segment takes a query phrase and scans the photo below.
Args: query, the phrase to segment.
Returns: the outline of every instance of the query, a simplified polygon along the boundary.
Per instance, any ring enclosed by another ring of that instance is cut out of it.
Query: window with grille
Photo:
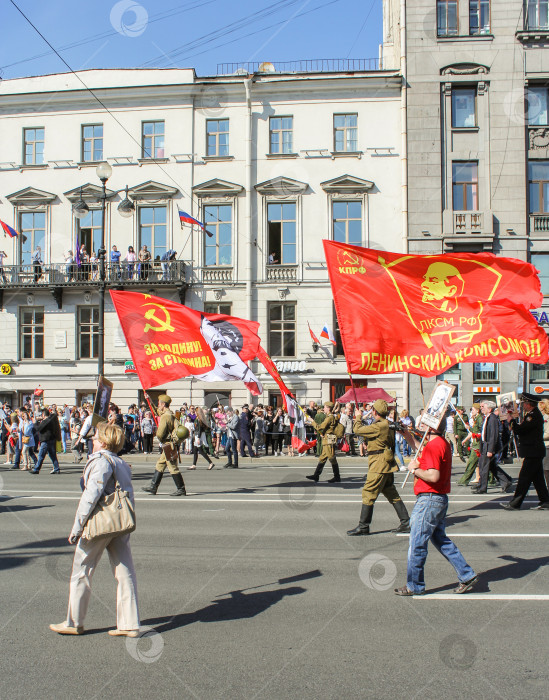
[[[103,160],[103,124],[97,124],[95,125],[82,125],[82,162],[95,162]]]
[[[206,125],[206,152],[207,156],[229,156],[229,119],[222,119],[220,120],[207,120]]]
[[[23,158],[23,163],[27,165],[38,165],[44,163],[44,128],[27,128],[23,130],[24,149]]]
[[[358,130],[357,128],[358,114],[334,114],[334,150],[337,152],[356,152],[358,149]]]
[[[44,311],[43,307],[29,307],[20,309],[20,355],[21,359],[44,359]]]
[[[92,359],[98,357],[99,331],[99,307],[95,306],[78,307],[78,355],[79,359]]]
[[[270,154],[289,154],[293,152],[293,116],[286,117],[271,117],[269,122],[270,128]]]
[[[362,201],[335,201],[332,203],[333,223],[333,235],[334,241],[356,245],[361,245],[362,241]]]
[[[437,0],[437,34],[442,37],[447,36],[453,36],[458,35],[458,4],[457,0]]]
[[[490,33],[490,0],[470,0],[469,7],[469,35],[481,35]]]
[[[164,143],[165,135],[165,125],[164,121],[142,122],[142,159],[156,159],[165,157]]]
[[[269,345],[269,352],[272,357],[295,357],[296,353],[296,305],[293,303],[271,303],[269,306],[269,325],[268,329]]]

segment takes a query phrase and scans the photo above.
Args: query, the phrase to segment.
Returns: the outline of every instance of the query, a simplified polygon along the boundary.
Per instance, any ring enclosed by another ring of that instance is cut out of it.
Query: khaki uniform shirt
[[[356,420],[353,427],[354,433],[363,437],[368,441],[368,462],[369,472],[376,473],[389,473],[398,471],[398,467],[394,455],[395,440],[393,430],[386,419],[378,418],[372,424],[365,426],[360,420]]]
[[[165,408],[162,413],[159,421],[156,435],[159,442],[161,443],[168,442],[174,427],[174,415],[170,409]]]

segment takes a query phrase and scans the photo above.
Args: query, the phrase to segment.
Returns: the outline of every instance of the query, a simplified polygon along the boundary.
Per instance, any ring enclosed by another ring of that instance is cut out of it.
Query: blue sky
[[[286,61],[326,58],[376,58],[382,35],[382,0],[244,0],[239,3],[223,0],[98,0],[92,3],[64,0],[14,0],[20,8],[74,70],[115,67],[194,67],[199,75],[215,75],[219,63],[239,63],[249,61]],[[9,0],[3,2],[3,33],[0,51],[0,76],[4,79],[68,71],[66,67],[21,15]]]

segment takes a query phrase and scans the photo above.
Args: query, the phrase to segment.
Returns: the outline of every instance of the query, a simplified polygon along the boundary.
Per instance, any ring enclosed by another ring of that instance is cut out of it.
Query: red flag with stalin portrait
[[[241,380],[254,395],[262,394],[262,386],[245,362],[255,359],[259,346],[258,323],[225,315],[200,312],[178,303],[148,294],[122,291],[111,291],[111,296],[123,330],[136,370],[144,389],[148,389],[188,376],[208,382],[233,381]]]
[[[329,241],[323,241],[341,335],[350,372],[365,375],[392,373],[405,371],[427,377],[439,375],[456,363],[465,362],[524,360],[531,363],[543,364],[548,361],[547,334],[538,325],[529,310],[539,308],[543,299],[535,266],[520,260],[481,253],[426,255],[398,254]]]

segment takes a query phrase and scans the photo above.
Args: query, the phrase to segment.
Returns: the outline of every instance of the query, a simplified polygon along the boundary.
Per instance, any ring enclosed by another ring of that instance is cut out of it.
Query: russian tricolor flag
[[[193,225],[197,225],[202,228],[209,237],[213,237],[213,233],[210,232],[206,229],[204,224],[178,208],[179,216],[181,224],[187,223]]]
[[[336,345],[337,344],[335,338],[331,329],[328,325],[324,325],[324,326],[320,334],[320,337],[329,340],[332,344]]]
[[[19,235],[17,231],[11,227],[6,223],[0,220],[0,225],[3,229],[4,233],[11,237],[11,238],[16,237]]]

